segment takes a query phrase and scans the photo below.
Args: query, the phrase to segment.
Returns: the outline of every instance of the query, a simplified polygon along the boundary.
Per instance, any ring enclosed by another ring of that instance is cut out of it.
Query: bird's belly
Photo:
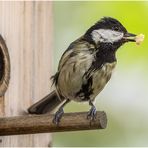
[[[100,93],[110,79],[112,74],[113,69],[115,68],[116,62],[112,63],[106,63],[100,70],[96,71],[93,75],[93,82],[92,86],[93,92],[91,96],[90,97],[91,100],[94,100],[96,96]]]
[[[83,82],[83,77],[84,73],[82,68],[79,72],[74,74],[74,73],[70,71],[66,71],[67,75],[68,76],[64,75],[59,83],[59,88],[57,87],[60,92],[65,98],[79,102],[83,101],[87,101],[87,98],[84,98],[84,97],[83,93],[79,95],[76,95],[77,92],[79,92],[82,86]],[[97,71],[95,71],[92,75],[92,93],[89,98],[92,100],[96,99],[95,98],[101,91],[109,80],[111,76],[113,70],[115,66],[115,62],[113,63],[106,63],[102,68]],[[62,73],[61,75],[63,75]]]

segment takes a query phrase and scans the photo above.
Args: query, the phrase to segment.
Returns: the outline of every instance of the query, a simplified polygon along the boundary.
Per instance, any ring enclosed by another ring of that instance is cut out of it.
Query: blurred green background
[[[118,63],[111,80],[97,98],[96,103],[98,110],[103,110],[107,113],[108,119],[108,127],[104,130],[89,131],[75,132],[71,132],[57,133],[53,135],[53,146],[123,146],[148,146],[148,75],[148,37],[148,2],[145,1],[141,2],[128,1],[124,2],[116,1],[117,2],[108,1],[100,2],[102,1],[92,2],[70,2],[54,1],[53,4],[54,26],[54,72],[56,72],[59,60],[62,54],[66,49],[70,43],[85,33],[86,30],[103,16],[108,16],[113,17],[121,21],[124,26],[126,27],[129,32],[138,34],[141,33],[145,34],[145,39],[143,43],[139,46],[134,43],[129,43],[120,48],[117,54]],[[89,108],[88,103],[82,104],[72,102],[65,107],[65,112],[87,111]]]

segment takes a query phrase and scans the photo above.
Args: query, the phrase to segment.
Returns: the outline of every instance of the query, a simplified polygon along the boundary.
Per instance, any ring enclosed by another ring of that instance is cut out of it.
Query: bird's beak
[[[126,42],[127,41],[128,43],[128,41],[132,42],[136,42],[136,37],[137,35],[130,33],[126,32],[128,33],[124,34],[123,40],[124,38]]]

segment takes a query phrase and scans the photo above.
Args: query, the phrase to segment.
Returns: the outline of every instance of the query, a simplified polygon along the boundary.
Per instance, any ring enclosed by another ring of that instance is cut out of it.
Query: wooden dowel
[[[98,111],[97,114],[96,119],[95,121],[91,121],[86,118],[87,114],[86,112],[72,113],[65,113],[62,118],[61,121],[58,126],[52,123],[52,120],[54,115],[49,114],[43,115],[32,115],[22,116],[10,117],[6,117],[0,118],[0,136],[12,135],[29,134],[42,133],[46,133],[70,131],[88,130],[97,129],[102,129],[106,128],[107,122],[107,120],[106,113],[102,111]]]

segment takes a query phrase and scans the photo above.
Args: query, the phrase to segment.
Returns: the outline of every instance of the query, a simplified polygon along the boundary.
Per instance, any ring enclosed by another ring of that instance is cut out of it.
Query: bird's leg
[[[91,108],[88,113],[87,115],[87,119],[90,119],[92,121],[96,119],[96,108],[90,99],[89,104],[91,107]]]
[[[54,124],[58,125],[62,117],[62,116],[64,113],[63,107],[69,102],[71,101],[68,99],[60,106],[60,107],[56,113],[55,113],[53,121]]]

